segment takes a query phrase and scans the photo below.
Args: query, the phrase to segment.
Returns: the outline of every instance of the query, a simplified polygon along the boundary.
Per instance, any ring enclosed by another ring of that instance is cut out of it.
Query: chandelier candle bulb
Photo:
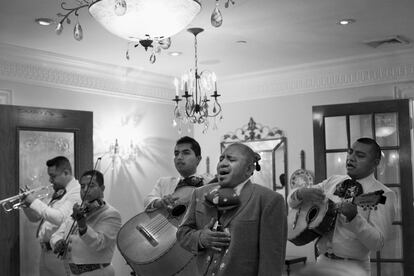
[[[179,94],[178,83],[178,79],[176,78],[174,78],[175,93],[177,97]]]
[[[217,91],[217,78],[215,73],[213,71],[212,75],[212,79],[214,83],[214,90]]]

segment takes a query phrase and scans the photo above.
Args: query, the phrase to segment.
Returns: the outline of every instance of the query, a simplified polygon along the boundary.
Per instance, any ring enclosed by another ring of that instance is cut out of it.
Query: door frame
[[[83,171],[93,168],[93,113],[88,111],[82,111],[20,106],[6,105],[0,104],[0,172],[0,200],[19,194],[19,130],[28,130],[73,132],[75,139],[74,158],[75,178],[79,177]],[[0,275],[19,276],[20,270],[19,211],[13,211],[7,214],[0,209],[0,220],[2,224],[0,228],[0,245],[2,249],[0,253]],[[32,269],[38,270],[37,266]]]
[[[340,104],[313,106],[312,110],[313,116],[314,156],[315,179],[316,184],[327,178],[326,165],[325,117],[366,114],[379,113],[389,113],[394,112],[398,113],[399,147],[400,184],[401,192],[401,209],[402,225],[403,263],[404,275],[414,275],[414,243],[414,235],[411,234],[414,230],[413,186],[412,161],[412,147],[411,143],[412,139],[411,135],[412,123],[412,101],[409,99],[398,99],[394,100]],[[349,137],[349,130],[347,132]]]

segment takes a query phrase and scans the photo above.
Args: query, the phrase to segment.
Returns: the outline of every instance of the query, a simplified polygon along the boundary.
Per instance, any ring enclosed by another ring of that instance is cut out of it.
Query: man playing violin
[[[27,195],[22,201],[25,207],[24,212],[30,221],[35,222],[40,221],[36,234],[37,239],[40,241],[41,251],[39,265],[39,275],[44,276],[64,275],[65,271],[63,262],[54,255],[50,243],[50,237],[71,213],[72,207],[76,202],[80,202],[79,185],[78,181],[73,177],[71,164],[67,158],[63,156],[58,156],[46,162],[49,180],[53,185],[54,193],[48,204],[42,201],[31,194]]]
[[[80,179],[80,194],[83,201],[81,205],[77,204],[73,205],[73,213],[52,236],[50,241],[55,253],[67,260],[71,275],[88,275],[111,276],[115,275],[111,262],[115,248],[116,238],[118,232],[121,226],[121,217],[118,211],[104,201],[104,178],[101,172],[95,170],[91,170],[84,173]]]
[[[340,206],[333,229],[322,235],[317,242],[316,246],[319,256],[316,262],[323,265],[347,262],[360,267],[365,271],[366,275],[370,275],[370,253],[383,249],[384,243],[391,233],[395,212],[395,193],[389,188],[374,178],[375,168],[379,165],[381,157],[381,150],[376,141],[370,138],[359,138],[348,151],[346,162],[347,175],[335,175],[310,188],[304,187],[293,190],[288,198],[289,205],[293,208],[299,208],[302,203],[313,202],[322,202],[327,198]],[[368,193],[383,189],[386,199],[385,204],[379,204],[375,210],[367,209],[357,206],[351,202],[353,198],[363,193]]]

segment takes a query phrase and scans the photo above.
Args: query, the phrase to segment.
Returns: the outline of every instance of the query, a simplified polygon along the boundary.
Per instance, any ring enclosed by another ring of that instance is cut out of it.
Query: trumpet
[[[9,212],[13,210],[19,209],[24,207],[24,202],[22,201],[27,195],[35,193],[39,193],[43,191],[48,190],[53,187],[53,184],[49,184],[51,185],[39,187],[29,190],[26,186],[26,190],[22,192],[17,195],[1,200],[0,199],[0,204],[3,208],[5,212]],[[38,199],[43,199],[49,196],[49,193],[42,193],[44,194],[39,194],[35,197]]]

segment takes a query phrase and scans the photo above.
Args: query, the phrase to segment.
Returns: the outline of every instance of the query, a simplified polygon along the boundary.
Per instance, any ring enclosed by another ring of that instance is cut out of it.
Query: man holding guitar
[[[374,174],[375,169],[379,164],[381,157],[381,151],[379,146],[372,138],[359,138],[348,151],[346,163],[347,175],[335,175],[310,188],[305,187],[293,190],[288,199],[289,206],[300,212],[300,208],[310,202],[321,202],[327,200],[337,207],[331,229],[324,233],[320,232],[316,247],[320,254],[316,262],[320,264],[349,262],[360,267],[365,271],[366,275],[370,275],[370,253],[382,249],[386,240],[390,235],[395,213],[395,195],[393,191],[375,179]],[[363,208],[353,203],[354,199],[373,192],[379,192],[385,196],[386,200],[375,206],[375,210],[371,208]],[[295,226],[289,225],[289,231]]]
[[[151,192],[147,196],[144,201],[144,207],[146,211],[153,211],[162,208],[174,208],[178,201],[186,205],[190,199],[191,193],[185,196],[187,198],[181,198],[173,193],[183,187],[192,187],[194,188],[199,187],[209,182],[213,177],[206,175],[196,175],[197,168],[202,158],[200,145],[196,140],[188,136],[184,136],[177,141],[174,151],[174,161],[175,167],[180,175],[180,177],[163,177],[159,178]]]
[[[201,175],[196,174],[198,166],[202,158],[200,145],[196,140],[188,136],[184,136],[177,140],[174,150],[174,165],[180,176],[166,177],[159,178],[151,192],[147,196],[144,201],[144,205],[145,211],[151,213],[152,217],[156,212],[162,212],[165,210],[180,221],[184,213],[191,198],[192,193],[195,188],[200,187],[210,182],[213,177],[207,174]],[[162,275],[194,276],[196,270],[195,259],[193,258],[176,274],[175,267],[165,267],[165,272],[161,272]],[[161,246],[157,247],[160,253],[157,255],[163,255],[166,260],[170,255],[177,260],[175,262],[178,266],[187,258],[183,256],[173,256],[173,247],[171,244],[171,249],[163,249]],[[155,270],[148,273],[148,275],[158,275]],[[175,233],[167,239],[175,239]],[[156,262],[162,263],[164,259],[158,259]],[[166,252],[171,252],[171,254],[163,254]],[[176,246],[180,247],[178,242]],[[153,217],[150,221],[155,220]]]

